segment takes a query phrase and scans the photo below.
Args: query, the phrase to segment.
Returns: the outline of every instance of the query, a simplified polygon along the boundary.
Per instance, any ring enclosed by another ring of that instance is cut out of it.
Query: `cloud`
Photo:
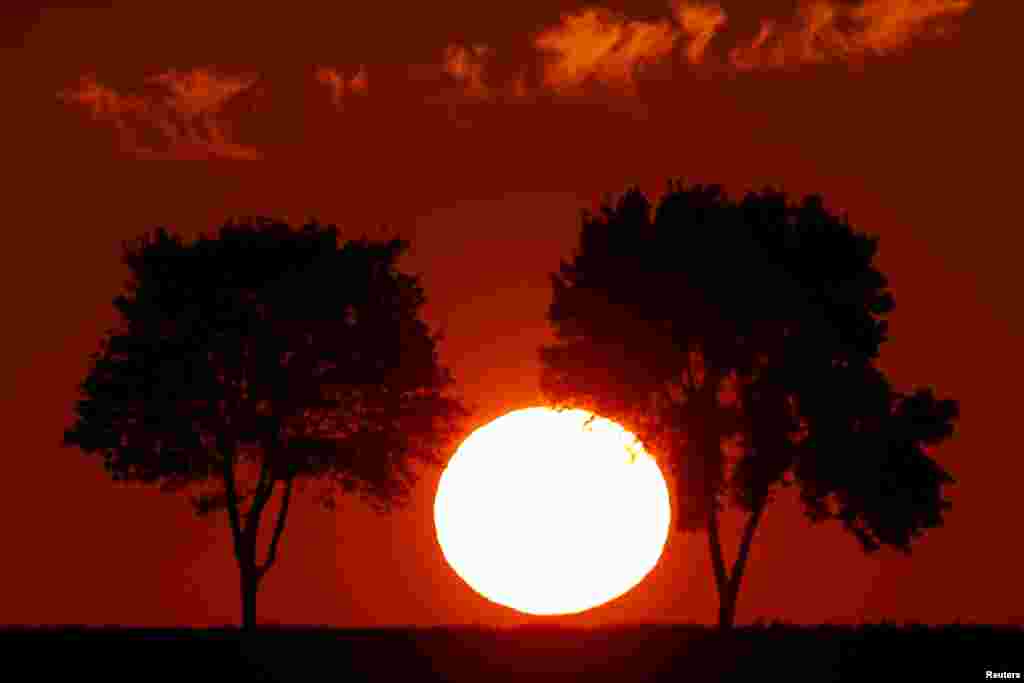
[[[496,83],[492,73],[495,51],[486,44],[447,44],[440,64],[420,65],[424,79],[433,81],[441,76],[456,84],[429,100],[446,104],[455,120],[455,107],[476,102],[532,102],[543,92],[579,94],[583,86],[596,82],[628,94],[635,93],[638,75],[649,66],[676,58],[695,66],[707,62],[712,41],[722,32],[729,19],[719,3],[694,0],[669,0],[670,15],[658,20],[633,20],[604,8],[590,6],[561,16],[558,23],[544,28],[531,39],[537,60],[517,68],[506,82]],[[253,75],[229,75],[201,67],[187,71],[169,70],[144,79],[148,94],[125,94],[99,82],[93,74],[84,75],[76,86],[58,93],[58,98],[67,104],[83,107],[94,120],[114,126],[122,149],[140,158],[203,158],[262,159],[259,150],[234,142],[223,110],[237,96],[252,89],[258,78]],[[970,9],[974,0],[801,0],[793,16],[782,21],[763,18],[757,35],[728,50],[725,68],[748,71],[845,60],[852,61],[901,50],[919,37],[949,34],[955,26],[950,21]],[[368,75],[365,67],[347,75],[335,67],[319,66],[314,71],[315,80],[329,90],[332,102],[339,110],[347,98],[368,93]]]
[[[970,8],[973,0],[868,0],[853,6],[835,0],[813,0],[800,5],[793,21],[781,26],[772,20],[763,20],[758,35],[748,44],[739,46],[730,51],[730,63],[739,70],[779,68],[801,64],[860,59],[869,55],[883,55],[903,48],[919,36],[944,33],[947,28],[939,21],[963,13]]]
[[[355,75],[348,79],[337,69],[332,67],[318,67],[314,74],[317,81],[330,89],[332,102],[336,108],[340,109],[347,93],[358,95],[365,95],[368,91],[368,76],[365,67],[361,67]]]
[[[533,39],[535,48],[549,55],[543,78],[545,85],[556,90],[579,87],[590,79],[631,92],[635,86],[635,73],[642,66],[659,60],[672,53],[680,32],[670,19],[655,22],[627,20],[607,10],[599,8],[587,8],[577,13],[563,15],[559,25],[544,30]]]
[[[208,69],[198,68],[184,72],[172,70],[146,78],[145,82],[167,91],[163,97],[144,97],[136,95],[124,95],[98,82],[93,73],[81,77],[76,87],[58,92],[58,99],[68,104],[86,107],[94,120],[112,123],[117,130],[122,149],[140,158],[151,159],[206,159],[217,158],[251,160],[263,158],[257,149],[232,142],[228,123],[220,116],[227,102],[253,86],[257,79],[250,75],[240,76],[220,75]],[[158,148],[142,144],[139,134],[147,130],[155,132],[164,144]]]
[[[509,90],[511,97],[517,99],[524,99],[530,96],[530,90],[527,84],[526,75],[526,69],[522,68],[511,83]]]
[[[687,49],[687,56],[689,61],[694,64],[701,64],[708,45],[714,36],[727,22],[727,15],[719,5],[702,5],[681,0],[673,4],[673,15],[685,34],[691,39]]]
[[[111,122],[117,130],[122,146],[135,147],[135,135],[133,129],[129,127],[125,119],[127,114],[144,115],[148,112],[148,106],[145,100],[137,97],[124,96],[97,82],[94,74],[88,74],[81,77],[76,88],[59,91],[57,95],[58,99],[68,104],[85,106],[94,121]]]
[[[350,79],[349,84],[350,90],[355,94],[367,95],[368,89],[368,76],[365,67],[360,67],[360,70]]]
[[[559,24],[546,28],[534,38],[534,47],[547,57],[543,84],[557,91],[576,88],[590,80],[634,91],[636,73],[644,66],[666,59],[678,46],[685,45],[685,59],[693,65],[703,64],[710,42],[727,25],[728,16],[718,3],[701,3],[694,0],[669,0],[673,20],[645,21],[629,20],[604,8],[589,7],[562,17]],[[738,70],[776,68],[837,60],[857,60],[869,55],[883,55],[903,48],[918,36],[947,33],[949,18],[966,12],[974,0],[865,0],[852,4],[847,0],[802,0],[793,16],[787,23],[763,18],[758,35],[729,51],[729,63]]]
[[[490,103],[501,102],[507,103],[532,101],[536,91],[527,82],[527,67],[523,66],[518,69],[513,77],[507,79],[504,83],[495,85],[488,82],[487,62],[495,56],[495,50],[487,45],[478,43],[468,47],[456,44],[448,44],[444,51],[440,67],[440,71],[456,83],[456,87],[442,92],[439,97],[427,99],[448,106],[450,118],[461,128],[471,127],[470,122],[457,116],[457,109],[463,104],[486,102]]]
[[[728,15],[719,3],[694,0],[669,0],[670,18],[635,21],[610,10],[593,6],[562,15],[557,24],[547,26],[533,37],[532,45],[539,54],[540,81],[531,87],[526,81],[524,68],[514,80],[499,86],[486,77],[494,51],[485,45],[464,46],[450,43],[444,52],[441,70],[460,84],[460,95],[483,100],[525,101],[533,93],[544,89],[558,93],[580,93],[588,83],[600,83],[628,94],[635,93],[638,76],[644,68],[670,59],[679,51],[680,59],[696,66],[705,63],[710,45],[728,23]],[[916,37],[944,28],[937,20],[967,11],[973,0],[862,0],[852,5],[849,0],[802,0],[788,23],[765,18],[756,37],[731,49],[724,67],[745,70],[776,68],[837,60],[858,60],[869,54],[883,54],[903,47]]]
[[[972,0],[869,0],[861,6],[853,9],[851,15],[854,20],[861,23],[861,29],[858,36],[860,45],[865,50],[881,54],[900,48],[916,36],[923,33],[930,26],[939,34],[944,33],[944,28],[942,24],[931,22],[934,18],[962,14],[971,8]]]
[[[255,76],[222,76],[205,69],[200,68],[185,72],[172,70],[146,78],[147,82],[162,85],[172,93],[165,100],[169,106],[187,118],[196,118],[201,116],[218,114],[226,102],[252,86],[257,80]]]
[[[450,44],[445,48],[442,66],[442,70],[462,85],[464,94],[471,96],[486,99],[492,94],[484,81],[485,66],[484,61],[493,54],[493,49],[481,44],[474,45],[470,48],[455,44]]]

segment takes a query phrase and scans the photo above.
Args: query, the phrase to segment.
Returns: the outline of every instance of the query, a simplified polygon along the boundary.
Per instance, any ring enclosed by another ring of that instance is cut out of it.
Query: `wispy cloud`
[[[716,33],[722,29],[727,22],[727,15],[721,7],[715,4],[707,5],[698,4],[684,0],[673,3],[673,14],[681,28],[690,40],[686,50],[688,60],[695,65],[703,62],[706,49]]]
[[[680,31],[669,19],[654,22],[628,20],[608,10],[600,8],[587,8],[577,13],[563,15],[560,24],[541,31],[533,40],[535,48],[548,56],[543,79],[545,85],[557,91],[578,87],[590,80],[632,91],[635,86],[635,75],[637,70],[672,53],[676,41],[680,36]]]
[[[329,89],[332,101],[336,108],[341,109],[345,98],[347,94],[358,95],[365,95],[368,91],[368,75],[365,67],[361,67],[352,77],[346,78],[343,73],[336,68],[320,66],[316,69],[314,75],[316,80]]]
[[[57,95],[58,99],[66,103],[84,106],[89,112],[93,120],[112,123],[118,131],[121,140],[134,146],[135,136],[134,129],[125,121],[128,115],[146,116],[149,108],[147,101],[139,97],[125,96],[98,82],[93,74],[88,74],[81,77],[75,88],[60,91]]]
[[[635,94],[644,69],[660,63],[687,63],[696,67],[712,61],[716,68],[749,71],[840,61],[852,61],[901,50],[920,37],[946,35],[955,30],[955,20],[971,8],[973,0],[801,0],[793,16],[780,20],[764,18],[757,34],[728,49],[717,44],[729,18],[718,1],[669,0],[664,19],[635,20],[605,8],[591,6],[561,16],[557,22],[532,35],[533,60],[507,71],[497,61],[496,51],[485,43],[450,44],[444,47],[440,62],[420,65],[418,80],[447,82],[434,97],[428,95],[424,101],[443,103],[459,127],[471,126],[470,120],[456,115],[463,104],[473,113],[475,103],[528,103],[563,94],[581,95],[589,84],[599,84],[620,94]],[[229,75],[205,67],[185,71],[169,70],[146,78],[140,91],[125,93],[99,82],[94,74],[84,75],[76,85],[57,94],[63,102],[85,108],[93,120],[114,126],[123,150],[140,158],[193,159],[208,158],[261,159],[260,150],[235,142],[223,110],[234,99],[255,86],[255,75]],[[345,72],[335,67],[321,66],[314,68],[314,80],[328,89],[333,105],[340,110],[347,99],[368,94],[367,67]],[[497,68],[512,77],[496,78]]]
[[[970,9],[973,0],[869,0],[862,5],[853,9],[850,14],[854,20],[862,25],[858,35],[858,41],[862,49],[880,54],[897,49],[908,43],[915,37],[926,33],[929,27],[935,35],[944,35],[950,25],[931,21],[939,18],[960,15]]]
[[[485,62],[495,51],[491,48],[480,43],[468,48],[457,44],[450,44],[445,48],[442,65],[442,70],[458,82],[466,95],[486,99],[492,94],[485,81]]]
[[[481,111],[476,105],[481,104],[512,103],[525,103],[535,101],[536,89],[528,84],[526,67],[521,67],[513,77],[496,83],[488,69],[496,54],[495,50],[488,45],[477,43],[469,46],[452,43],[445,47],[440,64],[440,75],[448,80],[453,87],[445,87],[435,96],[426,98],[426,102],[443,105],[447,108],[449,120],[460,129],[473,128],[473,114]],[[433,75],[437,75],[436,65]]]
[[[558,92],[577,88],[590,80],[633,92],[637,74],[644,66],[665,60],[680,49],[688,62],[697,66],[705,61],[711,42],[727,24],[728,16],[720,4],[683,0],[670,0],[672,20],[643,21],[631,20],[604,8],[590,7],[562,16],[560,22],[541,31],[533,40],[534,46],[546,58],[543,85]],[[857,60],[869,55],[882,55],[905,48],[917,37],[950,33],[952,26],[950,20],[971,8],[973,0],[865,0],[852,4],[844,0],[803,0],[790,20],[763,19],[758,35],[728,51],[728,65],[739,70],[776,68],[841,60]]]
[[[254,75],[222,75],[203,68],[182,72],[171,70],[146,78],[146,83],[164,90],[163,97],[122,94],[98,82],[93,74],[83,76],[75,87],[60,91],[57,98],[68,104],[84,106],[94,120],[112,124],[118,132],[120,143],[124,151],[145,159],[210,159],[215,158],[253,160],[263,158],[257,149],[233,142],[229,124],[221,115],[227,102],[253,86],[257,79]],[[163,145],[157,146],[143,144],[140,133],[155,132]]]
[[[545,91],[561,94],[581,94],[587,84],[599,83],[625,94],[635,94],[639,76],[646,67],[676,59],[698,67],[708,61],[713,40],[721,34],[729,19],[719,2],[691,0],[668,0],[669,16],[663,19],[634,20],[605,8],[591,6],[561,16],[558,23],[545,27],[533,36],[532,45],[538,56],[539,77],[534,84],[527,83],[525,67],[511,83],[495,84],[488,71],[495,52],[485,45],[447,45],[440,69],[460,85],[460,95],[483,100],[524,101],[532,94]],[[939,20],[965,12],[974,0],[863,0],[855,5],[845,0],[803,0],[789,21],[762,20],[759,34],[725,52],[727,58],[714,59],[716,64],[743,71],[820,63],[832,60],[855,60],[869,54],[884,54],[907,45],[917,36],[943,32],[949,25]]]
[[[972,0],[869,0],[853,6],[836,0],[812,0],[801,5],[793,19],[784,24],[769,20],[763,20],[758,34],[747,44],[736,47],[728,53],[731,64],[740,70],[769,69],[844,60],[855,60],[871,55],[883,55],[905,48],[917,37],[944,34],[950,30],[949,18],[963,14],[971,7]]]

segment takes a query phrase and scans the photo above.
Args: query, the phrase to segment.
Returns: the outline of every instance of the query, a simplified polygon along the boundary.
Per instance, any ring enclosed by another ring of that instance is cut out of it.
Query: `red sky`
[[[261,214],[336,223],[354,236],[399,234],[414,241],[403,267],[423,274],[430,322],[448,333],[441,351],[482,422],[536,401],[538,345],[547,342],[548,273],[575,247],[580,209],[634,181],[659,194],[668,176],[723,185],[733,195],[771,183],[797,196],[818,191],[860,229],[881,235],[881,262],[898,301],[882,362],[899,386],[927,383],[962,402],[959,432],[936,456],[958,479],[946,527],[927,534],[909,559],[887,551],[868,558],[838,526],[812,528],[789,498],[770,507],[758,532],[739,604],[740,622],[762,617],[801,622],[880,620],[1005,622],[1024,619],[1024,596],[1017,582],[1022,554],[1012,506],[1024,471],[1015,442],[1013,390],[1024,378],[1017,359],[1024,333],[1016,280],[1022,235],[1006,205],[1019,166],[1012,66],[1021,22],[1010,3],[943,0],[800,3],[722,3],[720,11],[644,2],[408,3],[212,6],[202,3],[92,3],[92,7],[0,10],[0,63],[5,141],[3,293],[7,319],[2,367],[7,463],[0,505],[6,560],[0,564],[0,623],[235,624],[240,603],[226,520],[195,520],[185,499],[110,483],[98,462],[58,445],[91,353],[114,320],[111,302],[128,274],[119,261],[121,242],[162,224],[187,235],[214,229],[231,216]],[[351,499],[333,514],[300,499],[260,596],[260,619],[290,623],[357,625],[518,622],[520,616],[477,597],[445,564],[434,536],[430,505],[440,471],[426,473],[409,508],[381,518]],[[590,624],[630,621],[714,621],[715,606],[705,537],[673,534],[663,559],[646,581],[618,601],[565,621]]]

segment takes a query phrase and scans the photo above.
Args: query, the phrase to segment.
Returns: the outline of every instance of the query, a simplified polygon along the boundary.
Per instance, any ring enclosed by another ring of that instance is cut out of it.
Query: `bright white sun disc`
[[[536,407],[511,412],[474,431],[460,446],[442,474],[435,499],[435,522],[438,540],[446,561],[470,587],[491,601],[537,616],[582,612],[624,594],[638,584],[656,565],[669,534],[671,511],[668,486],[655,460],[639,446],[634,436],[615,423],[592,415],[582,410],[560,411]]]

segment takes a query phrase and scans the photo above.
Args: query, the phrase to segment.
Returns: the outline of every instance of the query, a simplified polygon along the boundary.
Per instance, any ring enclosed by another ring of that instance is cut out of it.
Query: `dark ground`
[[[725,636],[703,626],[626,626],[602,629],[586,629],[533,626],[505,629],[471,628],[343,630],[299,627],[266,627],[248,638],[235,630],[165,630],[69,627],[13,627],[0,630],[0,679],[13,682],[85,680],[149,683],[155,680],[248,681],[461,681],[477,683],[504,681],[683,681],[688,682],[778,680],[794,682],[913,680],[958,681],[986,680],[986,672],[1024,672],[1024,632],[1023,628],[958,625],[935,627],[885,624],[856,627],[774,625],[746,627]]]

